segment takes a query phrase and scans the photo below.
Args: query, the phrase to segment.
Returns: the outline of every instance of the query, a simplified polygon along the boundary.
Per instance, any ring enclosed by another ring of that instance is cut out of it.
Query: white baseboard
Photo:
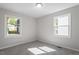
[[[21,41],[10,44],[7,44],[0,47],[0,50],[7,48],[13,47],[18,45],[27,43],[35,41],[36,40],[30,40],[26,41]]]
[[[58,46],[69,49],[75,51],[79,52],[79,49],[77,49],[65,46],[61,44],[59,44],[55,42],[48,41],[46,40],[41,39],[38,41],[45,42],[51,44]]]

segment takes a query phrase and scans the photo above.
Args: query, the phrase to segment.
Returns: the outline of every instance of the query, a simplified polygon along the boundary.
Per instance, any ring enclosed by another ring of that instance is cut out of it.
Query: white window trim
[[[20,17],[13,16],[9,15],[5,15],[4,17],[5,23],[4,28],[5,26],[4,30],[5,38],[10,38],[21,37],[22,35],[22,21]],[[20,34],[8,34],[7,31],[7,22],[6,17],[14,17],[18,19],[20,19]]]
[[[53,23],[54,27],[53,25],[54,29],[54,33],[55,37],[60,37],[71,38],[71,14],[69,13],[66,14],[55,16],[53,18],[54,23],[53,21],[54,25]],[[62,35],[56,35],[55,30],[55,26],[56,28],[55,24],[55,20],[59,17],[62,17],[67,15],[69,19],[68,23],[69,21],[69,25],[68,30],[69,28],[68,32],[68,36]]]

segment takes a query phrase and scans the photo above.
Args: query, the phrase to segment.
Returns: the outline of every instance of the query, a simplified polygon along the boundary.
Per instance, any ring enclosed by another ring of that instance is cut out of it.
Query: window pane
[[[58,26],[63,25],[68,25],[68,16],[61,16],[63,17],[58,17],[58,21],[56,22],[58,22]]]
[[[70,24],[71,19],[71,15],[69,14],[64,14],[66,15],[62,15],[54,17],[54,21],[55,33],[57,35],[63,35],[68,36],[70,32],[69,31],[70,27],[69,29],[71,22]]]
[[[12,17],[7,17],[7,21],[8,29],[8,34],[19,34],[19,23],[20,23],[19,19]]]
[[[68,27],[58,27],[58,31],[57,35],[68,35]]]
[[[8,24],[15,25],[16,25],[16,23],[17,19],[12,17],[10,18],[9,16],[8,20]]]

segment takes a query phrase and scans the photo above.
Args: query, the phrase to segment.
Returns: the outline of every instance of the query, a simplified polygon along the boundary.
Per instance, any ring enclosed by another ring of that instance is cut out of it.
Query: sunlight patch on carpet
[[[46,52],[49,52],[56,51],[56,50],[46,46],[41,46],[43,47],[39,47],[40,49]]]
[[[36,55],[44,53],[46,53],[38,48],[28,48],[29,51]]]

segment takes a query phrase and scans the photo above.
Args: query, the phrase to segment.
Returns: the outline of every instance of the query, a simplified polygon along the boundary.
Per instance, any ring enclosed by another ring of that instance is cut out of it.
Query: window
[[[55,35],[66,36],[70,36],[70,22],[71,18],[70,14],[64,14],[66,15],[62,15],[55,17],[54,18],[54,23]]]
[[[20,33],[20,19],[19,19],[15,17],[6,17],[6,31],[7,35],[21,34]]]

